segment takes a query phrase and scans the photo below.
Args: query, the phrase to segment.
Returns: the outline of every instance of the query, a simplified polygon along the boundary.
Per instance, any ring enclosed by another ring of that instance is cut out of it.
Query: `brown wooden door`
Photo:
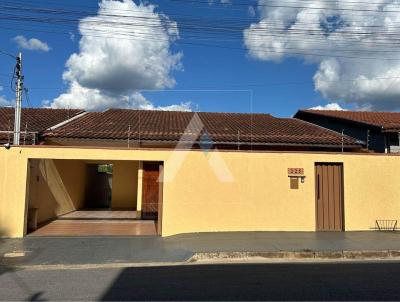
[[[149,163],[143,162],[143,184],[142,207],[142,217],[145,219],[157,219],[158,217],[159,198],[160,188],[159,178],[160,176],[160,163]]]
[[[343,191],[343,164],[325,163],[319,163],[315,165],[316,189],[316,227],[317,231],[344,231]]]

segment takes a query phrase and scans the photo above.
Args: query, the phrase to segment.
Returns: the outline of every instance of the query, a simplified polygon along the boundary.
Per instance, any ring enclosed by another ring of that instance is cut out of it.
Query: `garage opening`
[[[110,236],[161,235],[161,218],[162,184],[159,177],[148,180],[148,163],[137,161],[103,161],[81,160],[31,159],[29,163],[29,187],[27,200],[28,210],[26,220],[26,235],[31,236]],[[162,163],[152,163],[151,168],[160,170]],[[148,204],[152,204],[150,210]]]

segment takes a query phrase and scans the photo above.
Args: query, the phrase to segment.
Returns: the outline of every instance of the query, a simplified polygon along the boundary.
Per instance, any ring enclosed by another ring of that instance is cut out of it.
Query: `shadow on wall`
[[[57,216],[65,210],[71,203],[65,196],[65,190],[56,166],[53,160],[31,160],[30,165],[30,177],[29,194],[28,198],[29,202],[28,218],[28,222],[35,220],[40,224],[49,220]]]
[[[74,206],[73,202],[65,185],[62,177],[54,160],[41,160],[39,167],[41,174],[45,181],[55,201],[57,202],[56,207],[56,211],[61,213],[73,210]]]
[[[44,159],[30,160],[29,206],[32,212],[37,211],[37,222],[40,224],[59,216],[81,208],[83,206],[86,174],[86,165],[81,161],[71,161]]]
[[[123,270],[119,276],[101,298],[103,301],[122,300],[157,300],[161,301],[172,300],[188,301],[221,300],[245,301],[256,300],[380,300],[396,300],[400,295],[399,280],[400,263],[355,263],[295,264],[249,264],[199,265],[181,266],[128,268]]]

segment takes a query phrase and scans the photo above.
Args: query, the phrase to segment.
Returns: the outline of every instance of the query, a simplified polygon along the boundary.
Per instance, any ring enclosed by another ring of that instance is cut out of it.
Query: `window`
[[[388,146],[391,153],[396,153],[400,152],[400,138],[399,140],[400,134],[398,133],[389,133],[387,137],[388,142]]]

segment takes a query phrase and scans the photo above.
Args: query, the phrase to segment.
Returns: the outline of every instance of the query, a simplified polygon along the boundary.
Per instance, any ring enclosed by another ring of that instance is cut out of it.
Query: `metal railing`
[[[37,142],[37,137],[38,133],[37,132],[21,131],[20,134],[20,144],[23,145],[35,145]],[[0,131],[0,134],[6,134],[7,136],[7,143],[12,144],[13,142],[13,131]]]

